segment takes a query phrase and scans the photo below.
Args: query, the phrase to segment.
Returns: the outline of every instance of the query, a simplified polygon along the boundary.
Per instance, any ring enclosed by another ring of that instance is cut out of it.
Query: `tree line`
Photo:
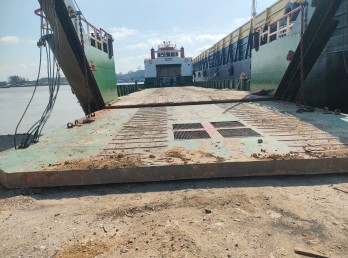
[[[36,84],[36,80],[30,80],[24,77],[22,77],[18,75],[12,75],[8,77],[8,81],[6,82],[0,82],[0,87],[1,85],[3,86],[7,85],[15,87],[26,86],[33,86]],[[47,77],[43,77],[38,80],[38,85],[43,86],[48,85],[49,83],[49,78]],[[62,85],[64,84],[68,84],[68,82],[65,77],[61,77],[60,80],[60,84]]]
[[[121,73],[118,73],[116,77],[118,82],[131,82],[135,81],[142,82],[145,80],[145,71],[143,70],[140,70],[136,71],[129,71],[129,72],[125,74]]]
[[[6,82],[7,81],[0,82],[0,87],[9,86],[14,87],[29,86],[33,86],[36,84],[36,80],[29,80],[28,78],[22,77],[18,75],[12,75],[8,77],[8,81]],[[118,82],[135,82],[133,81],[143,82],[145,79],[145,71],[140,69],[137,71],[130,71],[126,74],[118,73],[116,76]],[[48,77],[39,78],[38,85],[43,86],[44,86],[48,85],[49,79]],[[69,84],[66,78],[61,76],[60,80],[60,84],[62,85]]]

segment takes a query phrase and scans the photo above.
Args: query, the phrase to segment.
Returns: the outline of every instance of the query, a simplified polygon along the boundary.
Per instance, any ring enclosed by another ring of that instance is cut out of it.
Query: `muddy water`
[[[13,135],[18,122],[30,99],[34,88],[32,87],[24,87],[20,88],[0,88],[0,135]],[[67,123],[84,116],[84,114],[77,100],[75,95],[73,95],[71,89],[68,85],[60,86],[60,88],[56,102],[50,118],[44,128],[43,133],[48,132],[60,127],[65,127]],[[48,87],[38,87],[34,98],[22,123],[18,131],[20,133],[24,133],[38,120],[39,120],[48,102],[49,91]]]

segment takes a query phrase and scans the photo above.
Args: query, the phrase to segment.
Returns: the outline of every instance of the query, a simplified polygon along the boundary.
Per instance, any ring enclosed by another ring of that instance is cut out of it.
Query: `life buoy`
[[[185,58],[184,61],[187,62],[188,62],[188,58]]]
[[[152,60],[149,60],[148,63],[151,64],[152,64]]]

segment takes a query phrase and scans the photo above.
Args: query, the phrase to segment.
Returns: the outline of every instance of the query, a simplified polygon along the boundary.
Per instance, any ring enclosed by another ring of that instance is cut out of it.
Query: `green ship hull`
[[[97,83],[98,87],[100,91],[105,105],[109,104],[113,102],[118,99],[117,89],[117,85],[115,73],[115,68],[114,57],[109,58],[107,53],[105,53],[94,47],[90,46],[85,46],[85,52],[87,59],[89,63],[94,62],[96,69],[93,73],[93,75]]]
[[[118,95],[117,92],[116,77],[112,43],[113,40],[110,34],[101,29],[97,29],[85,20],[80,12],[75,10],[74,4],[70,1],[56,0],[57,1],[45,0],[40,0],[41,8],[45,14],[51,29],[49,33],[44,36],[58,60],[59,64],[67,79],[82,108],[86,115],[102,109],[107,105],[117,100]]]
[[[291,49],[295,50],[300,40],[300,36],[297,34],[290,37],[279,39],[270,43],[266,45],[260,46],[257,52],[254,48],[252,51],[251,67],[252,65],[251,73],[252,83],[250,89],[252,93],[258,92],[262,90],[271,91],[270,93],[274,94],[279,84],[282,79],[285,72],[289,65],[289,61],[286,60],[286,56]]]

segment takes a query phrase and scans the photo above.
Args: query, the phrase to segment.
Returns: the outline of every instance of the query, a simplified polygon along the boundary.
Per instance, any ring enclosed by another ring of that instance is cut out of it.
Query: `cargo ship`
[[[158,87],[179,86],[192,85],[192,77],[193,73],[192,62],[192,57],[186,57],[185,54],[184,47],[177,49],[175,44],[172,44],[169,40],[168,42],[164,41],[163,44],[159,44],[157,52],[153,47],[151,50],[151,58],[146,59],[144,60],[145,74],[145,81],[144,86],[145,88]]]
[[[184,48],[178,49],[169,42],[164,42],[157,50],[151,49],[151,58],[146,60],[146,87],[153,87],[132,94],[128,86],[122,93],[123,97],[115,103],[108,104],[117,98],[111,35],[93,26],[67,0],[41,0],[42,11],[36,11],[40,16],[45,33],[38,43],[46,46],[48,42],[72,87],[86,115],[95,110],[102,110],[93,116],[67,123],[67,128],[62,128],[43,136],[43,141],[39,142],[37,137],[41,132],[41,127],[24,135],[26,139],[19,150],[6,150],[0,153],[0,183],[8,188],[143,182],[191,179],[224,178],[231,177],[347,173],[348,169],[348,116],[339,112],[321,111],[263,97],[250,95],[248,91],[222,90],[180,86],[192,83],[192,58],[185,57]],[[206,83],[212,82],[222,84],[239,80],[237,85],[232,86],[246,89],[251,78],[251,91],[261,90],[268,91],[276,97],[289,100],[300,92],[302,81],[307,83],[321,56],[328,57],[328,46],[339,32],[338,12],[346,2],[336,1],[317,1],[301,2],[297,7],[287,1],[278,1],[274,6],[258,16],[254,15],[252,21],[227,37],[222,53],[212,51],[214,59],[208,55],[202,71]],[[31,139],[36,143],[26,150]],[[226,45],[230,51],[226,57]]]
[[[86,20],[81,11],[77,8],[72,0],[57,1],[47,0],[39,0],[41,7],[34,12],[42,18],[43,35],[38,44],[44,44],[47,42],[52,50],[72,89],[86,115],[101,109],[116,100],[118,96],[117,92],[113,46],[113,37],[102,28],[98,28]]]
[[[220,83],[228,87],[246,90],[256,93],[268,94],[282,100],[297,102],[318,107],[327,107],[331,109],[340,109],[347,112],[348,81],[347,57],[346,53],[348,46],[347,14],[348,0],[321,1],[317,0],[295,1],[279,0],[268,8],[257,15],[255,11],[255,1],[253,1],[252,14],[251,20],[235,30],[193,59],[194,81],[206,84],[213,83]]]

